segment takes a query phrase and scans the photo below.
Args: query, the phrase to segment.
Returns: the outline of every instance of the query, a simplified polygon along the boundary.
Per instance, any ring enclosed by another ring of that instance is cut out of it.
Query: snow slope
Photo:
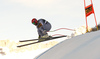
[[[32,43],[34,41],[26,42],[22,42],[11,40],[7,40],[9,39],[5,40],[0,40],[0,59],[32,59],[39,55],[45,51],[49,49],[53,46],[57,44],[63,40],[60,39],[54,40],[42,42],[40,43],[30,45],[21,47],[20,48],[16,46],[21,45],[29,43]],[[66,38],[66,37],[65,36],[65,38]],[[62,37],[62,39],[63,39],[63,38]]]
[[[35,58],[38,59],[100,59],[100,31],[94,31],[96,32],[86,33],[87,34],[77,36],[70,39],[64,41],[60,43],[48,50],[37,57]]]

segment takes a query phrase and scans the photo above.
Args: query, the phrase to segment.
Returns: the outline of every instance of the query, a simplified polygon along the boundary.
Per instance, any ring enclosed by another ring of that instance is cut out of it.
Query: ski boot
[[[38,42],[43,41],[44,41],[48,38],[52,36],[48,36],[48,34],[45,35],[40,37]]]

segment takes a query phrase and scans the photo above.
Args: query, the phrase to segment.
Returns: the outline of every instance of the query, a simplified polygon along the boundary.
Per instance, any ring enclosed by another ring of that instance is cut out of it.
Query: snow
[[[45,52],[37,57],[36,59],[100,59],[100,31],[95,31],[97,32],[92,32],[77,36],[70,39],[64,41],[58,44]]]
[[[75,37],[68,39],[66,38],[66,41],[64,37],[63,40],[60,39],[58,40],[59,41],[61,40],[62,42],[54,46],[54,47],[50,48],[51,47],[50,44],[52,45],[53,42],[52,42],[53,40],[52,40],[51,43],[50,42],[44,42],[45,43],[37,44],[37,45],[33,45],[33,46],[31,45],[30,46],[24,47],[23,48],[15,48],[16,44],[15,44],[17,42],[13,43],[13,41],[9,41],[8,40],[4,42],[3,44],[5,43],[8,45],[2,45],[7,47],[0,47],[0,48],[3,48],[3,51],[0,51],[0,52],[5,52],[6,55],[2,55],[2,54],[0,54],[0,59],[8,59],[9,58],[9,59],[33,59],[36,58],[36,59],[100,59],[99,55],[100,55],[100,43],[99,43],[100,42],[100,34],[99,33],[100,33],[100,31],[90,32],[82,35],[76,36]],[[10,46],[13,46],[11,48],[14,48],[10,50],[8,49],[8,47],[10,48]],[[35,50],[34,49],[30,49],[31,48],[34,47],[35,48]],[[47,48],[46,46],[50,46],[50,47]],[[36,48],[34,46],[39,46]],[[57,43],[57,42],[54,42],[54,43]],[[47,44],[47,43],[50,43],[50,44]],[[6,43],[8,41],[8,43]],[[12,52],[10,52],[12,50]],[[57,40],[54,40],[57,41]],[[8,44],[9,44],[9,47]],[[14,44],[12,45],[12,44]],[[45,47],[44,46],[45,45]],[[19,50],[17,51],[17,50]],[[64,41],[63,41],[64,40]],[[1,43],[0,43],[1,44]],[[9,43],[10,43],[10,44]],[[44,48],[43,48],[44,47]],[[28,48],[29,48],[29,49]],[[2,49],[1,49],[2,50]],[[25,50],[26,49],[26,50]],[[25,51],[24,50],[25,50]]]
[[[22,53],[23,52],[17,53],[12,53],[5,55],[1,55],[0,53],[0,59],[32,59],[39,55],[40,54],[48,49],[49,48],[44,48],[46,49],[40,49],[31,51],[27,51]]]
[[[16,46],[22,44],[28,43],[30,42],[25,42],[23,43],[15,41],[9,40],[0,40],[0,59],[9,59],[7,58],[12,59],[32,59],[39,55],[50,48],[58,43],[57,41],[53,40],[45,42],[35,44],[27,46],[21,47],[20,48]],[[32,42],[33,42],[33,41],[32,40]]]

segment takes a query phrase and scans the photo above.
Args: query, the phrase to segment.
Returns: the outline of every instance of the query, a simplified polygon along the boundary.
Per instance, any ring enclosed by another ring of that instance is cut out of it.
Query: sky
[[[22,39],[29,39],[38,38],[37,29],[31,22],[32,18],[36,18],[38,19],[42,18],[46,20],[51,23],[52,27],[51,30],[54,30],[60,28],[68,28],[73,29],[77,28],[86,24],[85,21],[85,15],[84,4],[84,0],[0,0],[0,40],[5,39],[19,40]],[[98,24],[100,21],[100,16],[99,18],[100,13],[100,11],[99,13],[100,7],[97,7],[100,5],[99,0],[93,0],[93,4],[96,17]],[[66,30],[59,30],[61,31],[53,32],[49,33],[49,35],[60,34],[68,35],[72,33],[72,31]],[[92,14],[87,18],[88,20],[88,24],[90,27],[94,27],[95,25],[94,15]],[[88,5],[90,4],[90,0],[86,0],[86,4]]]

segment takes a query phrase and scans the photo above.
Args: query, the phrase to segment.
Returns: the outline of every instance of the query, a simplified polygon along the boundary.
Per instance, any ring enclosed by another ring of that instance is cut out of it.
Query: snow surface
[[[96,31],[96,32],[87,33],[82,35],[77,36],[70,39],[64,41],[60,43],[48,50],[37,57],[35,58],[38,59],[100,59],[100,31]]]
[[[46,49],[40,49],[31,51],[27,51],[22,53],[23,52],[19,53],[10,53],[6,55],[1,55],[0,53],[0,59],[33,59],[34,58],[48,49],[49,48],[44,48]]]
[[[100,53],[100,42],[99,44],[100,40],[100,33],[99,35],[100,31],[95,31],[97,32],[92,32],[77,36],[70,39],[65,40],[62,42],[49,49],[49,48],[34,50],[30,51],[26,51],[22,53],[23,52],[17,53],[9,53],[9,52],[5,55],[1,55],[0,53],[0,59],[35,59],[33,58],[38,59],[100,59],[100,55],[99,57]],[[6,47],[5,50],[7,50]]]
[[[64,38],[60,38],[62,39],[52,40],[43,42],[36,44],[31,45],[19,48],[16,46],[19,45],[29,43],[33,43],[31,42],[25,42],[23,43],[19,42],[15,41],[17,42],[10,40],[1,40],[0,43],[0,47],[1,45],[0,50],[0,59],[9,59],[7,58],[12,59],[32,59],[39,55],[45,51],[49,49],[53,46],[62,41],[63,41]],[[66,38],[66,37],[65,36],[65,38]]]

